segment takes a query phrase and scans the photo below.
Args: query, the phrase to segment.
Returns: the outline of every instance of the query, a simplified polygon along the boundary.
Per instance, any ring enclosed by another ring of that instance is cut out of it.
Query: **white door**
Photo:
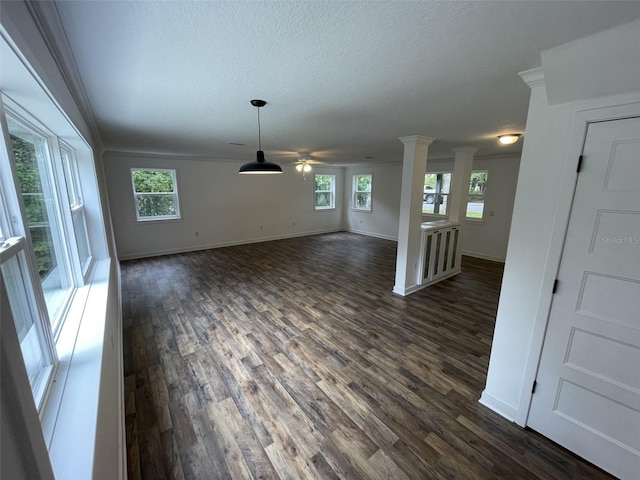
[[[560,267],[528,420],[529,426],[607,471],[623,479],[640,480],[640,117],[589,124]]]

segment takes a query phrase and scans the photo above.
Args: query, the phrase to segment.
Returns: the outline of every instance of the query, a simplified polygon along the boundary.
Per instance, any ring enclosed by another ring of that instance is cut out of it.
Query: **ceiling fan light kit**
[[[279,174],[283,173],[282,168],[276,163],[266,161],[264,154],[261,147],[260,113],[260,108],[266,105],[267,101],[256,99],[249,101],[253,106],[258,108],[258,123],[259,145],[259,149],[257,152],[256,161],[246,163],[241,166],[239,170],[239,174]]]

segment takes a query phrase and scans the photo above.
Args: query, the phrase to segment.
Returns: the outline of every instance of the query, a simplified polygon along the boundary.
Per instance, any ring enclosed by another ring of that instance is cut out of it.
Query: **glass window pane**
[[[141,217],[166,216],[172,216],[176,215],[176,210],[175,197],[172,195],[151,194],[147,195],[136,195],[139,215]]]
[[[173,192],[174,188],[173,176],[171,172],[166,170],[134,170],[132,173],[134,181],[135,193],[142,193]]]
[[[466,216],[468,218],[483,219],[485,193],[487,184],[488,175],[488,171],[473,171],[470,178],[469,193]]]
[[[36,401],[38,405],[44,392],[48,378],[48,373],[52,364],[42,333],[38,327],[37,314],[34,308],[35,300],[28,278],[28,271],[23,250],[2,263],[1,271],[9,300],[9,304],[16,328],[23,356],[29,379]]]
[[[79,209],[73,212],[73,223],[76,242],[80,263],[83,268],[83,273],[86,264],[89,259],[90,254],[84,209]]]
[[[447,210],[448,196],[450,188],[452,175],[450,172],[443,172],[441,173],[429,173],[425,174],[423,197],[423,204],[422,213],[426,214],[447,216]]]
[[[335,208],[335,175],[327,175],[315,174],[315,209],[331,209]]]
[[[61,233],[56,210],[56,200],[48,168],[45,140],[8,117],[8,123],[18,179],[25,209],[25,214],[36,259],[39,276],[45,296],[50,319],[54,326],[59,320],[58,316],[71,290],[68,268],[66,267]]]
[[[179,211],[175,169],[151,169],[147,170],[139,169],[132,169],[131,173],[138,220],[157,220],[176,219],[181,217]]]
[[[332,196],[330,192],[317,192],[316,195],[316,206],[319,207],[331,207],[332,205]]]
[[[371,211],[372,185],[372,174],[367,174],[365,175],[354,175],[354,179],[353,188],[354,192],[353,199],[353,207],[354,209]]]

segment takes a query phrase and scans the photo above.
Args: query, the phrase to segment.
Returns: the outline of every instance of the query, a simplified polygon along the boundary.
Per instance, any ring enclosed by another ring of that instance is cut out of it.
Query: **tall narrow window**
[[[353,201],[352,206],[354,210],[367,211],[372,211],[372,174],[365,174],[363,175],[353,175]]]
[[[425,214],[446,216],[452,174],[449,172],[443,172],[439,173],[429,173],[425,174],[423,197],[423,206],[422,213]]]
[[[335,175],[316,174],[314,177],[315,179],[315,210],[322,210],[335,209]]]
[[[37,268],[45,297],[50,320],[54,331],[59,323],[65,306],[72,292],[69,266],[56,195],[52,165],[49,153],[49,146],[47,140],[32,129],[7,116],[8,125],[18,181],[24,207],[25,217],[28,225],[29,235],[37,263]]]
[[[176,176],[176,171],[173,169],[132,169],[131,174],[136,207],[137,221],[162,220],[179,219],[180,217]]]
[[[469,189],[469,194],[467,206],[466,217],[473,219],[483,219],[485,195],[488,177],[488,171],[484,170],[482,171],[473,171],[471,175]]]
[[[9,306],[16,330],[29,380],[36,405],[39,408],[43,400],[54,363],[55,354],[48,342],[48,332],[44,331],[37,312],[35,298],[31,283],[24,249],[24,239],[21,237],[0,246],[0,267],[9,301]]]
[[[85,207],[84,205],[76,160],[73,150],[66,146],[61,146],[61,155],[68,197],[69,206],[71,213],[74,233],[77,249],[79,262],[82,269],[82,274],[85,275],[89,267],[91,259],[91,255],[87,230]]]

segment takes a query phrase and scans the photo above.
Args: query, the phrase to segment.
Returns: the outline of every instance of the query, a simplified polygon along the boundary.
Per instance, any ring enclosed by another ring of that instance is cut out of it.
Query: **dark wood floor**
[[[125,369],[126,420],[129,479],[221,479],[225,478],[476,479],[486,478],[597,479],[610,477],[534,432],[523,430],[477,403],[485,381],[502,271],[501,264],[464,257],[463,274],[404,298],[393,294],[395,242],[344,233],[339,233],[122,262]]]

